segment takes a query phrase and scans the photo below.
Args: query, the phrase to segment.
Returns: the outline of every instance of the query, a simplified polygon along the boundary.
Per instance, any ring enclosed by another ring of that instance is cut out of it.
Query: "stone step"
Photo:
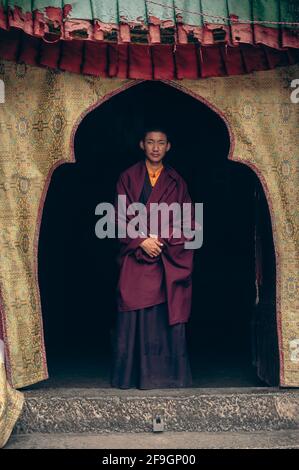
[[[44,433],[20,434],[12,436],[5,448],[8,449],[299,449],[299,430],[282,430],[266,432],[262,431],[256,432],[223,432],[218,433],[184,432],[144,433],[116,433],[102,434]]]
[[[42,390],[30,390],[25,392],[26,399],[23,412],[14,429],[14,434],[41,433],[140,433],[153,431],[153,418],[160,416],[166,432],[244,432],[286,430],[299,429],[299,390],[260,388],[224,389],[193,389],[129,390],[84,388],[55,388]]]

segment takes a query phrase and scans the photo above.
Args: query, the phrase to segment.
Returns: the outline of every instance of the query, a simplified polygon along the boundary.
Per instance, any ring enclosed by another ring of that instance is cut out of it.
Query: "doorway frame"
[[[80,125],[86,116],[112,98],[125,91],[133,87],[146,82],[159,82],[171,87],[193,98],[206,106],[218,116],[224,123],[228,132],[229,138],[229,151],[227,155],[227,160],[234,162],[240,163],[248,167],[253,171],[260,182],[265,195],[270,215],[271,231],[273,239],[274,253],[276,269],[276,285],[275,312],[277,337],[278,341],[279,361],[279,381],[282,386],[284,377],[284,359],[282,333],[282,319],[280,309],[279,310],[281,291],[280,260],[273,229],[274,219],[275,221],[271,195],[265,179],[258,166],[247,160],[234,155],[236,139],[229,119],[224,112],[205,98],[176,81],[163,79],[156,80],[142,79],[133,80],[105,95],[82,112],[73,126],[70,139],[70,161],[76,164],[75,151],[75,135]]]

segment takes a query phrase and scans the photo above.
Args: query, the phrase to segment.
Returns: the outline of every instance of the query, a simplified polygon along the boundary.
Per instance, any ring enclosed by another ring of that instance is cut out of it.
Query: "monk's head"
[[[166,154],[170,149],[171,145],[168,138],[166,131],[161,128],[149,128],[146,129],[140,142],[140,147],[144,152],[146,157],[150,162],[154,163],[158,163],[162,161]]]

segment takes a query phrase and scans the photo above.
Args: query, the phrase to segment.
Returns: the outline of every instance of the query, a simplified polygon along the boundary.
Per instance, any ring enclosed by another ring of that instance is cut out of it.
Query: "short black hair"
[[[143,129],[142,138],[143,141],[145,141],[146,135],[151,132],[159,132],[165,134],[167,139],[167,142],[169,142],[169,133],[165,127],[157,125],[152,125],[154,126],[148,126]]]

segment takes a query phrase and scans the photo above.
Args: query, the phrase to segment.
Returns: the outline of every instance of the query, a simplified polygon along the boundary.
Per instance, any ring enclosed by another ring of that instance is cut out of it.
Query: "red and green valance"
[[[299,0],[293,0],[77,0],[73,1],[53,0],[0,0],[0,56],[9,60],[15,60],[78,72],[109,76],[127,76],[131,78],[195,78],[214,75],[236,74],[265,69],[298,61],[299,39]]]

